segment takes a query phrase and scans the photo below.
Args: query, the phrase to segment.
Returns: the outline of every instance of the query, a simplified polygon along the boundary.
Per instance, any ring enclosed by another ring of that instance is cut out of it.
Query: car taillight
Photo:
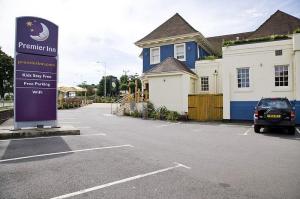
[[[295,112],[293,111],[291,111],[291,119],[294,120],[295,118]]]
[[[258,118],[259,115],[257,109],[254,114],[254,117],[257,118]]]

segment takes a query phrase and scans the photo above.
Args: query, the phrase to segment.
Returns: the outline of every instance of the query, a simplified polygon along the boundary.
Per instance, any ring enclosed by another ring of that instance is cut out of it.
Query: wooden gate
[[[223,118],[223,95],[221,94],[197,94],[195,95],[189,95],[188,98],[188,115],[189,119],[201,121],[213,121],[222,120]]]

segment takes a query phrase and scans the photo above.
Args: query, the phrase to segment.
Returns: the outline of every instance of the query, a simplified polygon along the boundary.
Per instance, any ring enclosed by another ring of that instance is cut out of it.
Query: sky
[[[0,48],[9,55],[14,56],[15,24],[15,18],[21,16],[35,16],[49,20],[59,26],[59,45],[58,49],[59,59],[59,85],[77,85],[84,81],[97,84],[104,74],[108,75],[121,76],[126,70],[128,74],[142,74],[142,59],[138,57],[142,50],[133,43],[149,33],[176,13],[178,13],[206,37],[243,32],[253,31],[275,12],[280,10],[300,18],[300,0],[254,0],[233,1],[219,0],[141,0],[0,0]]]

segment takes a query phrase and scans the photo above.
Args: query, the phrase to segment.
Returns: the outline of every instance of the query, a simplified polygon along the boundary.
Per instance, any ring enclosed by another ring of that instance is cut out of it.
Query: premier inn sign
[[[15,130],[24,127],[35,127],[38,125],[57,127],[57,105],[56,101],[57,97],[57,81],[58,61],[57,57],[58,35],[58,26],[47,20],[35,17],[20,17],[16,19],[15,69],[14,74],[15,112]]]
[[[40,55],[53,56],[57,56],[58,36],[58,26],[51,22],[44,19],[33,17],[18,17],[16,24],[17,29],[16,32],[16,52],[21,53],[36,54]]]

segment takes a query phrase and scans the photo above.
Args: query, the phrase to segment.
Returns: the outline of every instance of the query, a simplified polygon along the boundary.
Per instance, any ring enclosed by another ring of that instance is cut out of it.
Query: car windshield
[[[289,102],[287,101],[289,100],[283,99],[263,99],[259,102],[258,106],[262,107],[263,108],[273,108],[284,109],[291,108],[291,106]]]

